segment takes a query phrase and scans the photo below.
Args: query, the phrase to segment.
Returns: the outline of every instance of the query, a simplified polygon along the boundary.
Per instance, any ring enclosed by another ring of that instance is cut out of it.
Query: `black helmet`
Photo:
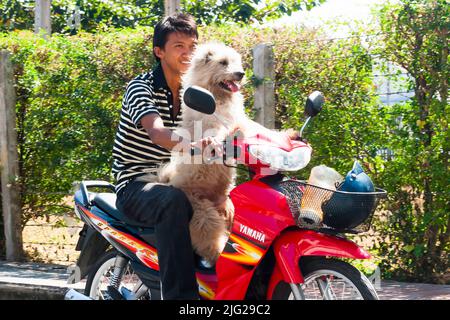
[[[375,203],[376,197],[374,193],[375,189],[371,179],[364,172],[358,161],[355,161],[352,170],[349,171],[344,181],[339,185],[331,198],[323,203],[322,210],[324,213],[324,224],[332,228],[340,230],[351,229],[359,225],[368,218],[375,208]]]

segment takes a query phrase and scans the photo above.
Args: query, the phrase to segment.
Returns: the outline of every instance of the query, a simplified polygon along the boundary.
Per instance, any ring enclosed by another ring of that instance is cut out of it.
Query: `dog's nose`
[[[245,73],[243,72],[234,72],[234,76],[236,77],[236,80],[240,80],[238,81],[242,80],[243,76],[244,78]]]

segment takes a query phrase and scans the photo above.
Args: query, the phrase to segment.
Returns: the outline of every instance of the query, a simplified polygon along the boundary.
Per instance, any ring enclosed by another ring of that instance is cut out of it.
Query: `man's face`
[[[161,62],[173,72],[178,74],[183,73],[188,69],[191,56],[197,44],[197,37],[178,32],[174,32],[169,34],[166,44],[163,48],[159,47],[154,47],[155,54],[160,58]]]

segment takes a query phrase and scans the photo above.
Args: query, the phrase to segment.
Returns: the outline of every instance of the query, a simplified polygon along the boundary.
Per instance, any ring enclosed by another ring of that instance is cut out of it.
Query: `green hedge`
[[[22,191],[24,204],[24,222],[32,217],[65,212],[70,209],[61,205],[61,199],[71,193],[73,182],[85,179],[98,179],[111,180],[111,151],[123,94],[127,82],[137,75],[151,68],[154,63],[151,47],[152,28],[113,30],[99,34],[82,34],[75,36],[53,36],[46,41],[28,32],[16,32],[0,35],[0,49],[11,50],[15,67],[20,165]],[[358,36],[328,41],[318,30],[241,28],[230,26],[211,26],[200,28],[200,42],[211,40],[222,41],[232,46],[242,54],[248,81],[243,90],[246,100],[246,108],[251,115],[254,88],[261,79],[255,79],[252,74],[252,47],[263,42],[272,43],[275,55],[277,127],[282,128],[299,128],[304,121],[303,108],[306,97],[314,90],[321,90],[326,96],[326,104],[322,113],[314,119],[304,133],[314,148],[313,158],[309,166],[297,174],[301,178],[307,178],[311,168],[318,164],[327,164],[343,174],[349,171],[355,158],[359,158],[378,187],[391,191],[400,188],[393,180],[385,179],[388,162],[376,154],[378,150],[386,146],[390,124],[385,118],[386,109],[380,106],[373,82],[371,55],[363,47]],[[358,237],[358,242],[372,239],[371,252],[379,256],[390,244],[384,242],[393,226],[382,216],[374,225],[375,234]],[[396,199],[390,199],[388,210],[396,204]],[[390,267],[388,260],[385,264],[386,270]]]
[[[126,84],[134,75],[151,66],[150,41],[142,29],[138,32],[125,31],[95,36],[85,34],[75,38],[56,36],[47,41],[37,37],[29,32],[8,33],[0,39],[1,46],[12,51],[12,59],[15,66],[17,101],[17,112],[20,168],[24,205],[24,220],[48,212],[50,205],[52,213],[67,209],[59,206],[61,198],[71,190],[73,181],[92,178],[110,180],[111,147],[116,127],[122,92]]]

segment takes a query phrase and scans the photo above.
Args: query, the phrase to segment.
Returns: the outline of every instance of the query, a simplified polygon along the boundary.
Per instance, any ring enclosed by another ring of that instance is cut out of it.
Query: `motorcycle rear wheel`
[[[371,282],[357,269],[351,265],[343,261],[321,257],[305,257],[300,259],[300,268],[304,278],[304,283],[300,285],[302,287],[305,300],[378,300],[378,296]],[[285,282],[280,282],[274,290],[273,300],[291,300],[295,298],[290,285]]]
[[[95,300],[112,300],[112,297],[109,296],[107,292],[107,286],[109,286],[112,275],[114,269],[114,265],[118,252],[114,250],[111,250],[104,253],[93,267],[88,276],[85,288],[85,295],[86,295]],[[140,281],[138,277],[131,268],[130,263],[128,263],[122,275],[120,282],[119,289],[125,286],[128,290],[132,291],[136,285],[138,285]]]

